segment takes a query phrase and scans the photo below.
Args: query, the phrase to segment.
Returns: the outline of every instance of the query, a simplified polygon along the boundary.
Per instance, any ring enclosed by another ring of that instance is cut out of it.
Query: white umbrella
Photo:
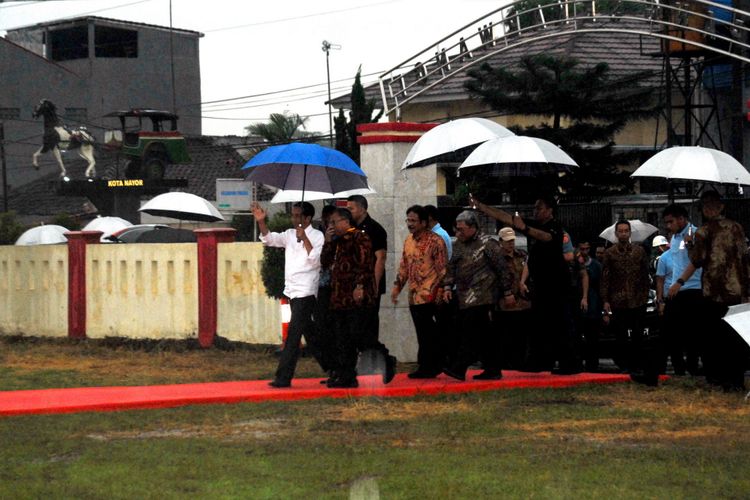
[[[41,225],[27,230],[18,238],[15,244],[19,246],[36,245],[67,243],[67,237],[63,234],[69,231],[67,228],[59,225]]]
[[[375,190],[368,186],[368,188],[363,188],[337,192],[332,194],[330,193],[315,191],[304,191],[304,201],[347,198],[352,195],[361,195],[376,194]],[[295,202],[303,201],[303,192],[300,190],[279,190],[270,201],[272,203]]]
[[[106,216],[102,217],[98,217],[90,221],[83,229],[85,231],[99,231],[104,232],[99,241],[106,243],[111,243],[112,241],[108,239],[111,234],[133,225],[133,224],[126,220],[119,217],[111,216]]]
[[[658,228],[648,223],[643,222],[637,219],[629,220],[631,228],[631,242],[636,243],[642,242],[658,231]],[[615,232],[615,223],[602,231],[599,236],[601,238],[614,243],[618,242]]]
[[[185,220],[209,222],[223,221],[225,219],[218,210],[207,200],[199,196],[190,193],[178,192],[169,192],[154,197],[141,207],[139,211],[152,215],[172,218],[180,220]]]
[[[474,148],[485,141],[501,137],[514,136],[513,132],[491,120],[484,118],[463,118],[444,123],[433,128],[421,136],[413,146],[403,164],[402,169],[427,165],[441,161],[446,162],[462,162]]]
[[[728,311],[722,319],[731,326],[750,347],[750,304],[744,303],[728,307]]]
[[[534,177],[542,174],[566,172],[572,167],[576,167],[577,163],[560,148],[546,140],[527,136],[508,136],[487,141],[476,148],[459,167],[459,174],[467,168],[477,168],[482,167],[484,172],[497,177]]]
[[[703,181],[713,183],[741,185],[750,185],[750,174],[744,166],[730,155],[718,150],[696,146],[679,146],[662,150],[648,160],[631,174],[632,177],[654,177],[668,179]]]

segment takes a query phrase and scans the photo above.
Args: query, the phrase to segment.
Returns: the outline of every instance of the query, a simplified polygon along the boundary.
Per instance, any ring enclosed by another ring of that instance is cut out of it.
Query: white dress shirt
[[[324,241],[324,234],[310,225],[304,230],[312,245],[312,249],[308,255],[303,242],[297,240],[295,229],[289,229],[282,233],[270,232],[260,237],[261,241],[267,246],[285,248],[285,283],[284,294],[291,299],[305,297],[317,294],[320,270],[320,256]]]

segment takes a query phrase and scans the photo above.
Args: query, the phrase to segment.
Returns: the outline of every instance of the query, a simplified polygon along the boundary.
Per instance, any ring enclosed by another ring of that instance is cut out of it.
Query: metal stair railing
[[[565,36],[576,33],[613,32],[653,37],[663,40],[667,45],[671,42],[750,63],[750,13],[727,5],[706,0],[665,1],[661,0],[562,0],[528,8],[529,0],[517,0],[462,27],[380,75],[379,82],[384,112],[399,120],[401,107],[431,89],[499,53],[512,48],[550,38]]]

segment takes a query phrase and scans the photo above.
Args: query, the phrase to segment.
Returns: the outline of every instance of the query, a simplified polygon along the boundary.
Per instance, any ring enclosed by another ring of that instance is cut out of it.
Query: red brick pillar
[[[198,258],[198,309],[199,329],[198,336],[200,345],[205,348],[211,346],[216,335],[218,311],[217,292],[217,257],[218,243],[234,242],[236,230],[229,228],[214,228],[210,229],[194,229],[197,238]]]
[[[73,231],[65,233],[68,241],[68,338],[82,339],[86,338],[86,303],[87,299],[86,282],[86,245],[99,243],[103,233],[99,231]]]

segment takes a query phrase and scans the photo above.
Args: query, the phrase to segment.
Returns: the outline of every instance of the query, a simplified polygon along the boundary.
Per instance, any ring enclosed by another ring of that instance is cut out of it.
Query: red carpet
[[[398,374],[390,384],[383,386],[381,376],[359,376],[360,387],[356,389],[329,389],[320,383],[320,379],[294,379],[290,388],[276,389],[269,387],[268,380],[148,386],[134,386],[5,391],[0,391],[0,415],[11,415],[160,408],[199,404],[300,400],[326,397],[331,398],[373,396],[384,397],[402,397],[426,394],[455,393],[521,388],[551,388],[590,384],[610,384],[630,381],[628,375],[584,373],[570,376],[553,376],[549,372],[527,373],[504,370],[504,379],[496,381],[474,381],[469,378],[464,383],[442,375],[435,379],[411,380],[404,374]],[[470,371],[469,376],[480,372]]]

